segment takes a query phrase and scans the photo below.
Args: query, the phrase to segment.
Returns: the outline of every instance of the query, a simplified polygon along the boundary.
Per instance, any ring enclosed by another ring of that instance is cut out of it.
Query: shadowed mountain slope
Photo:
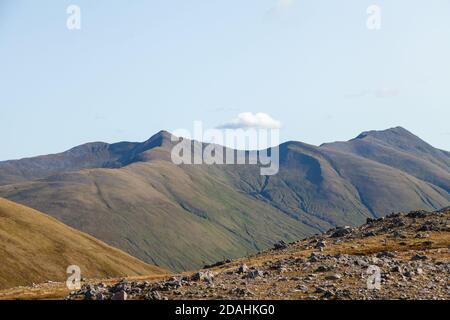
[[[166,274],[161,268],[147,264],[86,234],[75,230],[48,216],[37,211],[4,199],[0,199],[0,289],[43,282],[50,280],[55,281],[64,281],[68,276],[65,271],[69,265],[78,265],[81,269],[83,277],[94,278],[100,278],[154,274]]]
[[[407,173],[375,161],[355,155],[309,145],[297,142],[289,142],[281,145],[280,150],[281,156],[280,171],[276,176],[264,177],[258,176],[256,170],[250,174],[245,167],[232,168],[229,173],[234,179],[234,183],[248,193],[260,199],[267,201],[284,212],[303,220],[315,221],[314,226],[323,231],[325,227],[347,224],[351,225],[360,224],[369,216],[379,217],[395,211],[406,211],[416,209],[438,209],[448,204],[450,200],[450,196],[447,191],[426,181],[421,180]]]

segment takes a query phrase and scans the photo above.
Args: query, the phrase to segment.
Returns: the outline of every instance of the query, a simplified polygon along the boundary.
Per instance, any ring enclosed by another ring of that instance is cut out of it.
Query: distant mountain
[[[42,213],[0,198],[0,265],[0,289],[28,285],[50,281],[65,281],[68,276],[65,271],[69,265],[77,265],[81,268],[82,278],[101,279],[111,277],[144,275],[153,274],[157,275],[167,273],[159,267],[149,265],[84,233],[75,230]]]
[[[173,144],[170,133],[162,131],[143,143],[104,144],[101,150],[81,148],[76,161],[71,151],[62,154],[0,163],[0,196],[22,203],[47,213],[75,228],[84,231],[149,263],[156,264],[175,270],[195,269],[202,265],[226,258],[235,258],[267,248],[279,240],[291,241],[323,231],[333,226],[362,224],[368,217],[380,217],[395,211],[408,211],[418,209],[434,210],[450,205],[449,180],[450,153],[433,148],[404,129],[394,129],[364,133],[349,142],[328,144],[318,147],[298,142],[288,142],[280,145],[280,173],[274,176],[261,176],[258,165],[174,165],[169,158]],[[32,174],[24,170],[10,168],[33,168]],[[360,149],[353,145],[364,145]]]
[[[75,147],[67,151],[62,153],[18,160],[0,161],[0,185],[4,185],[14,183],[44,178],[54,174],[93,168],[118,168],[138,160],[140,155],[147,150],[160,146],[166,141],[170,141],[170,133],[162,131],[143,143],[123,142],[112,144],[100,142],[89,143]]]
[[[381,217],[395,211],[406,211],[416,209],[438,209],[450,202],[450,194],[443,186],[450,181],[450,168],[439,167],[440,177],[436,172],[434,176],[422,174],[427,169],[430,173],[435,166],[433,162],[439,162],[443,164],[450,159],[445,153],[431,147],[416,137],[415,143],[409,146],[420,146],[429,152],[416,153],[417,167],[409,170],[400,166],[394,166],[395,160],[401,161],[401,152],[397,151],[391,157],[391,164],[362,156],[348,150],[339,149],[330,144],[317,147],[298,142],[287,142],[280,146],[281,168],[279,174],[267,178],[258,176],[256,171],[249,174],[249,166],[230,168],[229,173],[234,179],[235,185],[241,188],[247,193],[268,202],[273,206],[313,227],[323,230],[328,227],[345,224],[353,225],[362,223],[367,216]],[[405,138],[415,137],[404,129],[396,128],[383,131],[370,133],[380,136],[391,136],[391,132],[402,132]],[[380,152],[379,158],[386,157],[386,151]],[[439,185],[435,185],[432,181],[440,181]],[[260,188],[264,180],[264,190]],[[374,150],[373,155],[379,155]],[[425,144],[430,149],[425,149]]]
[[[437,149],[422,140],[403,128],[398,127],[383,131],[372,131],[363,133],[356,138],[347,142],[339,142],[328,144],[323,144],[323,148],[354,154],[399,169],[412,175],[420,179],[432,183],[450,193],[450,154],[445,151]]]

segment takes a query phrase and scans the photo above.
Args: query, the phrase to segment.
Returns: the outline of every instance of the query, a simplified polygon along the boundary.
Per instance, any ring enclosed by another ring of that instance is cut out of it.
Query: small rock
[[[425,211],[413,211],[409,213],[406,216],[409,218],[423,218],[427,216],[427,212]]]
[[[323,299],[330,299],[334,297],[336,295],[331,291],[328,290],[324,292],[322,296]]]
[[[341,279],[343,277],[339,274],[332,274],[327,276],[326,275],[325,279],[328,280],[334,281],[335,280]]]
[[[249,269],[247,265],[245,264],[243,264],[239,267],[238,272],[238,273],[242,273],[240,274],[248,272],[248,268]]]
[[[208,272],[198,272],[194,274],[191,278],[192,281],[203,281],[207,283],[212,283],[214,278],[214,273],[210,271],[206,271]]]
[[[391,268],[391,272],[396,272],[401,273],[402,271],[401,267],[397,265],[398,266],[393,266],[395,267]]]
[[[282,240],[274,244],[274,249],[277,250],[282,250],[287,248],[289,246]]]
[[[117,300],[115,301],[121,300],[119,301],[127,300],[128,296],[126,292],[122,290],[117,292],[112,296],[111,300]]]
[[[296,289],[301,291],[306,292],[309,290],[307,286],[303,285],[298,285],[296,288]]]
[[[230,294],[234,295],[243,296],[254,296],[254,293],[248,289],[246,288],[235,288],[231,290],[230,289]]]
[[[146,295],[146,299],[149,300],[163,300],[162,296],[161,295],[158,291],[151,291]]]
[[[249,272],[248,272],[246,276],[246,278],[253,279],[260,277],[264,277],[264,275],[263,271],[257,270],[253,270]]]
[[[403,233],[397,230],[393,232],[392,235],[392,236],[396,238],[400,238],[405,239],[406,237]]]
[[[376,236],[376,233],[373,231],[368,231],[370,232],[365,232],[363,235],[363,237],[372,237]]]
[[[96,295],[95,291],[89,289],[84,295],[84,299],[87,300],[92,300]]]
[[[411,278],[415,275],[414,272],[409,271],[405,271],[407,272],[403,273],[404,276],[408,278]]]
[[[315,271],[316,272],[327,272],[332,270],[333,269],[329,266],[322,265],[318,267]]]
[[[427,256],[419,254],[417,254],[411,258],[411,261],[423,261],[428,259]]]
[[[319,249],[325,248],[326,246],[326,241],[324,240],[320,240],[315,244],[314,248]]]
[[[377,258],[382,258],[386,257],[388,258],[392,258],[396,257],[396,254],[392,252],[386,251],[382,251],[384,252],[381,252],[377,254]]]
[[[351,227],[347,226],[343,227],[339,227],[335,229],[337,230],[331,235],[332,238],[336,238],[343,237],[352,233],[352,231]]]
[[[317,287],[315,291],[315,293],[324,293],[326,290],[325,289],[321,287]]]

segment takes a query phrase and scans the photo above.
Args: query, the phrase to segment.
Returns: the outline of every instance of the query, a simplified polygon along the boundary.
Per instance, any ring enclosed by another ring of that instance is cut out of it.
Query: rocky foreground
[[[450,299],[450,208],[433,213],[422,211],[411,212],[407,214],[395,214],[379,219],[368,219],[366,224],[357,228],[343,227],[330,230],[326,233],[291,244],[277,243],[274,249],[235,261],[220,262],[193,274],[182,274],[158,281],[129,281],[125,279],[113,284],[97,283],[86,284],[78,291],[71,293],[66,299],[121,300],[214,299],[446,299]]]

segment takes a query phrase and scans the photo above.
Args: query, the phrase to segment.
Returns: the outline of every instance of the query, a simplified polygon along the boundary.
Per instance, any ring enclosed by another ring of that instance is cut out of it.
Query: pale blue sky
[[[450,150],[450,62],[450,0],[339,0],[95,0],[0,0],[0,160],[58,152],[82,143],[93,141],[143,141],[161,129],[192,128],[194,120],[202,120],[208,128],[229,122],[242,112],[264,112],[283,123],[281,140],[297,140],[313,144],[338,140],[347,140],[366,130],[403,126],[437,147]],[[71,4],[80,5],[82,12],[82,30],[70,32],[66,27],[66,7]],[[382,30],[370,32],[366,26],[366,9],[373,3],[382,7]]]

